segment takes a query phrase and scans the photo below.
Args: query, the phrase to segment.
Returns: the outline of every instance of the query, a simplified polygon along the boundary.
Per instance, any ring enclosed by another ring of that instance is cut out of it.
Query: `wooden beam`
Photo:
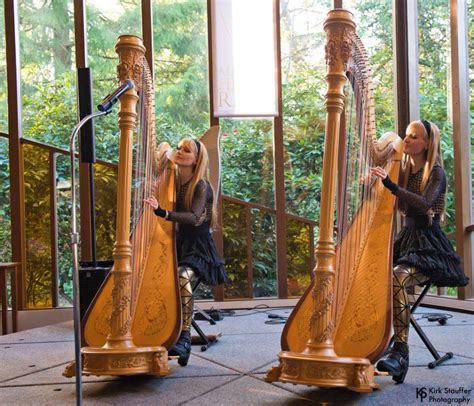
[[[88,261],[92,260],[93,253],[92,240],[92,219],[91,196],[91,182],[92,164],[79,162],[80,208],[80,229],[81,253],[80,258],[84,261]],[[75,40],[76,68],[86,68],[88,63],[87,58],[88,49],[87,48],[87,35],[86,12],[86,7],[85,0],[74,0],[74,16]],[[80,118],[79,113],[79,106],[77,106],[77,122]]]
[[[23,165],[23,159],[21,143],[22,133],[21,91],[20,78],[19,25],[18,2],[14,0],[5,0],[4,4],[7,76],[8,120],[9,147],[10,186],[11,232],[12,260],[21,263],[17,276],[18,309],[23,309],[25,305],[24,296],[24,276],[26,264],[25,221]]]
[[[473,271],[473,265],[474,239],[472,233],[465,230],[473,223],[472,204],[472,179],[470,131],[469,79],[468,52],[469,45],[468,38],[467,2],[463,0],[450,0],[451,55],[452,93],[452,107],[454,158],[454,164],[456,227],[456,248],[462,259],[465,273],[471,278],[470,284],[466,287],[458,290],[459,299],[468,299],[473,297],[473,285],[472,281]]]
[[[284,141],[283,126],[282,89],[281,64],[280,16],[279,1],[275,0],[274,10],[275,14],[274,21],[276,32],[275,67],[276,65],[276,85],[278,108],[278,116],[273,119],[273,133],[274,173],[275,202],[276,216],[276,263],[278,294],[278,298],[285,299],[288,297],[287,280],[287,255],[286,232],[286,218],[285,214],[286,208],[285,195],[284,158],[284,149],[283,145]]]
[[[395,122],[396,126],[395,131],[403,138],[405,134],[405,130],[409,123],[414,120],[419,118],[419,104],[418,51],[417,8],[416,2],[407,0],[393,0],[393,34],[395,69],[394,82],[396,105],[396,118]]]
[[[59,286],[58,263],[58,240],[57,207],[56,178],[56,154],[50,150],[49,155],[49,181],[50,203],[50,240],[51,248],[50,246],[51,258],[51,274],[52,282],[51,286],[52,302],[52,307],[59,307]]]
[[[141,0],[142,22],[142,32],[143,42],[146,49],[145,56],[149,66],[151,73],[153,79],[154,77],[154,61],[153,54],[154,56],[153,41],[153,11],[152,4],[151,0]]]
[[[208,59],[209,103],[210,126],[220,125],[219,118],[214,115],[214,102],[213,98],[214,90],[214,83],[213,79],[214,75],[213,64],[213,56],[212,19],[212,0],[207,0],[207,24],[208,46]],[[219,254],[223,259],[224,255],[223,228],[223,212],[222,189],[221,186],[215,197],[217,200],[216,206],[218,211],[217,216],[217,227],[213,234],[213,237]],[[224,301],[224,288],[222,284],[212,289],[215,301]]]

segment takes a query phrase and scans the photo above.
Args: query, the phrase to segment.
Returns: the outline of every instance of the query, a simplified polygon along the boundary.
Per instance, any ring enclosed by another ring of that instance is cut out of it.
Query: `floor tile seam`
[[[271,367],[277,363],[278,362],[278,358],[276,358],[271,361],[253,369],[252,370],[247,372],[247,374],[252,374],[261,369],[268,366]]]
[[[222,367],[238,373],[242,375],[246,373],[245,372],[229,366],[224,364],[208,358],[198,354],[192,353],[192,355]]]
[[[264,379],[265,378],[261,378],[251,375],[247,375],[250,377],[257,380],[265,383],[272,386],[272,387],[280,389],[293,394],[302,399],[312,402],[314,402],[314,399],[309,398],[299,393],[286,388],[286,384],[284,387],[278,386],[277,386],[275,382],[269,382]],[[282,383],[284,382],[279,382]]]
[[[283,390],[297,396],[299,399],[303,399],[311,402],[312,400],[309,398],[307,398],[300,394],[284,388],[277,386],[270,382],[265,381],[264,379],[260,379],[249,374],[245,373],[244,374],[217,387],[209,390],[192,398],[182,402],[177,405],[181,406],[186,404],[189,402],[194,401],[213,392],[214,391],[245,377],[248,377],[264,383],[276,388]]]
[[[35,370],[25,374],[16,376],[14,377],[5,379],[0,381],[0,384],[16,379],[22,378],[24,377],[48,370],[60,366],[69,364],[70,360],[66,362],[62,363],[43,368]]]
[[[205,360],[220,366],[235,372],[243,376],[243,375],[247,375],[252,373],[255,371],[268,365],[276,363],[279,360],[276,358],[271,361],[254,368],[251,370],[246,372],[229,366],[211,359],[201,355],[192,353],[192,355],[193,355]]]
[[[202,393],[184,401],[183,401],[177,404],[181,406],[198,399],[211,393],[216,390],[221,388],[240,379],[246,375],[241,375],[239,376],[238,376],[234,379],[232,379],[224,383],[206,391]]]

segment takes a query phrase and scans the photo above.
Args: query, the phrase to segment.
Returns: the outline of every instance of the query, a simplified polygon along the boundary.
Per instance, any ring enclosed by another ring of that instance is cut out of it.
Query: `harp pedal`
[[[387,372],[383,371],[374,370],[374,376],[389,376],[391,375]]]

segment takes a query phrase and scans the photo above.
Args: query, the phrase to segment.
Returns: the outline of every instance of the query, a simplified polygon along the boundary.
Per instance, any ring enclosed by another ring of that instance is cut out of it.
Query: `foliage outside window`
[[[53,276],[52,272],[53,266],[53,261],[51,247],[51,229],[53,225],[51,219],[51,206],[49,176],[51,161],[51,156],[47,150],[30,145],[25,145],[23,149],[24,153],[25,208],[26,265],[25,284],[24,288],[26,308],[34,308],[51,307],[53,300]]]
[[[30,138],[56,146],[67,147],[69,135],[74,123],[76,115],[76,99],[75,90],[73,21],[72,17],[73,2],[69,0],[50,0],[42,3],[32,0],[19,2],[20,32],[20,50],[23,134],[25,138]]]
[[[449,0],[440,0],[427,4],[418,1],[419,52],[420,112],[420,117],[432,121],[441,129],[441,147],[448,184],[448,189],[446,207],[446,219],[444,227],[445,231],[449,233],[455,231],[454,184],[454,158],[452,116],[450,109],[450,46],[449,5]]]
[[[0,262],[7,262],[11,261],[11,230],[10,201],[10,193],[9,188],[10,184],[9,177],[9,168],[8,139],[4,137],[0,136]]]
[[[166,141],[175,147],[180,139],[187,136],[199,137],[206,131],[209,125],[208,66],[207,29],[207,9],[206,2],[199,0],[171,1],[165,0],[154,0],[153,7],[154,76],[156,95],[156,126],[158,142]]]
[[[97,105],[105,96],[115,89],[118,83],[117,72],[118,57],[115,51],[115,45],[119,36],[125,34],[135,35],[141,37],[141,21],[140,0],[134,0],[129,1],[123,0],[106,1],[90,0],[86,2],[87,28],[88,65],[92,71],[93,105]],[[119,139],[118,116],[118,108],[114,108],[108,116],[99,118],[94,120],[96,153],[97,158],[112,162],[118,162]]]
[[[226,298],[245,297],[267,297],[276,295],[276,245],[274,208],[273,157],[273,140],[272,121],[263,119],[221,119],[222,183],[222,193],[255,205],[224,204],[223,213],[224,255],[227,271],[231,281],[225,291]],[[250,286],[244,280],[249,271],[254,285]],[[247,235],[251,235],[251,241],[247,240]],[[250,257],[252,262],[248,263]]]

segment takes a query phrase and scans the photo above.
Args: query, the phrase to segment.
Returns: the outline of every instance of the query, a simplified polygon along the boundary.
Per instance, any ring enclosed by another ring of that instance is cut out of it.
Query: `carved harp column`
[[[328,85],[325,104],[327,109],[325,147],[323,167],[323,182],[321,194],[320,221],[319,237],[315,249],[316,263],[314,274],[314,286],[312,292],[312,314],[310,320],[310,335],[303,352],[283,351],[279,354],[280,365],[268,372],[266,379],[270,381],[278,381],[325,387],[347,387],[355,391],[368,392],[372,390],[373,382],[373,370],[369,359],[353,357],[340,357],[336,354],[333,343],[335,328],[333,305],[335,294],[335,243],[333,238],[340,122],[345,100],[343,89],[347,79],[345,74],[347,62],[351,55],[355,34],[355,24],[349,11],[337,9],[329,12],[324,28],[327,34],[326,57],[327,73],[326,78]]]
[[[132,272],[131,265],[132,249],[130,241],[130,218],[133,132],[136,127],[138,94],[136,88],[126,91],[120,100],[119,122],[120,138],[117,201],[116,241],[113,253],[114,265],[112,272],[113,283],[112,294],[112,310],[110,318],[110,332],[107,337],[105,345],[101,347],[86,347],[82,348],[83,360],[83,370],[84,374],[105,375],[120,375],[147,374],[166,375],[169,371],[166,348],[161,346],[138,347],[134,344],[131,330],[132,322]],[[118,76],[120,82],[130,79],[135,83],[135,87],[140,86],[145,48],[140,38],[127,35],[119,38],[115,48],[119,57]]]

